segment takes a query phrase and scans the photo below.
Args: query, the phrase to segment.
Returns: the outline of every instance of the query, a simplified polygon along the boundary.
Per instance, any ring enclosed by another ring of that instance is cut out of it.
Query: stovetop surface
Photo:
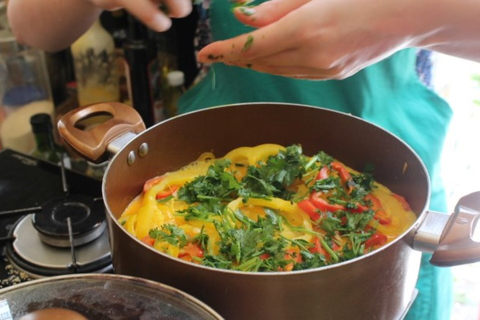
[[[9,149],[0,151],[0,212],[22,209],[37,207],[41,206],[51,200],[65,195],[62,179],[62,171],[61,167],[29,156]],[[65,169],[65,178],[67,185],[68,194],[73,195],[79,194],[94,197],[101,197],[101,181],[75,171]],[[13,214],[0,215],[0,248],[2,255],[0,259],[0,288],[10,284],[9,280],[15,272],[4,257],[4,248],[5,244],[8,239],[10,231],[15,223],[25,215]]]

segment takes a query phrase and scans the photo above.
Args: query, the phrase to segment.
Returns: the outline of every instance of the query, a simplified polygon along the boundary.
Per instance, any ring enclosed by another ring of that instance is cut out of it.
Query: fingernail
[[[256,13],[256,10],[254,8],[250,7],[240,7],[236,9],[242,14],[248,16],[250,16]]]
[[[154,18],[151,23],[151,27],[157,31],[165,31],[170,28],[172,23],[170,19],[170,18],[167,17],[161,14],[157,14]]]

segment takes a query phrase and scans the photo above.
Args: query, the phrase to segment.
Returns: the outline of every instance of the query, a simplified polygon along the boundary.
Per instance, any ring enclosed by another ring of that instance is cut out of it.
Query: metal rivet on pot
[[[139,147],[139,148],[138,152],[140,157],[145,157],[148,153],[149,149],[148,151],[148,144],[146,143],[142,143]]]
[[[134,151],[130,151],[127,157],[127,164],[129,165],[133,165],[134,161],[135,163],[136,158],[135,153]]]

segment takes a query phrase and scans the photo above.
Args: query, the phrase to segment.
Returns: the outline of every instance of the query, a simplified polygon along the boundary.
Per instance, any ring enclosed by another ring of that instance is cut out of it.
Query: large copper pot
[[[464,198],[469,208],[459,204],[458,209],[448,223],[448,215],[426,211],[430,192],[429,177],[421,160],[404,142],[381,128],[353,116],[325,109],[299,105],[267,103],[228,105],[190,113],[165,121],[145,130],[142,121],[132,108],[119,103],[93,105],[74,110],[59,121],[59,132],[71,146],[93,161],[104,158],[106,152],[115,154],[109,164],[103,180],[103,193],[107,214],[114,269],[116,273],[151,279],[180,289],[205,302],[227,319],[401,319],[413,298],[420,265],[421,251],[436,251],[432,260],[436,265],[449,265],[478,261],[480,257],[478,245],[469,238],[480,203],[477,193]],[[257,145],[262,143],[301,144],[306,154],[313,154],[322,150],[360,171],[367,165],[374,167],[374,177],[394,192],[405,196],[419,219],[398,238],[379,250],[356,259],[327,267],[312,270],[277,273],[251,273],[222,270],[196,265],[176,259],[156,251],[128,234],[117,220],[131,200],[141,192],[144,182],[157,175],[180,168],[194,160],[204,151],[212,151],[220,157],[235,147]],[[80,124],[86,119],[106,113],[113,118],[93,128],[86,128]],[[462,236],[442,234],[443,229],[454,232],[459,218],[468,229]],[[466,251],[458,255],[457,242]]]

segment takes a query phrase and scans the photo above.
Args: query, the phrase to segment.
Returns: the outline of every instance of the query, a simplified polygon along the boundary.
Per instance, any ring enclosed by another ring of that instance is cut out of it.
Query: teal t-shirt
[[[443,144],[452,113],[447,103],[431,90],[422,84],[417,75],[415,67],[416,49],[409,49],[398,52],[392,56],[361,71],[348,79],[323,81],[300,80],[260,73],[252,70],[218,64],[212,66],[205,77],[182,97],[179,103],[180,113],[229,104],[252,102],[280,102],[302,104],[327,108],[355,115],[378,125],[394,134],[411,146],[423,161],[429,173],[431,181],[431,190],[430,209],[442,212],[446,211],[446,201],[439,173],[439,162]],[[446,269],[435,268],[428,264],[429,255],[424,255],[418,285],[420,293],[407,317],[409,319],[448,319],[450,299],[450,278]],[[223,0],[212,0],[210,4],[210,21],[213,40],[227,39],[252,30],[234,19],[231,10],[231,2]]]

